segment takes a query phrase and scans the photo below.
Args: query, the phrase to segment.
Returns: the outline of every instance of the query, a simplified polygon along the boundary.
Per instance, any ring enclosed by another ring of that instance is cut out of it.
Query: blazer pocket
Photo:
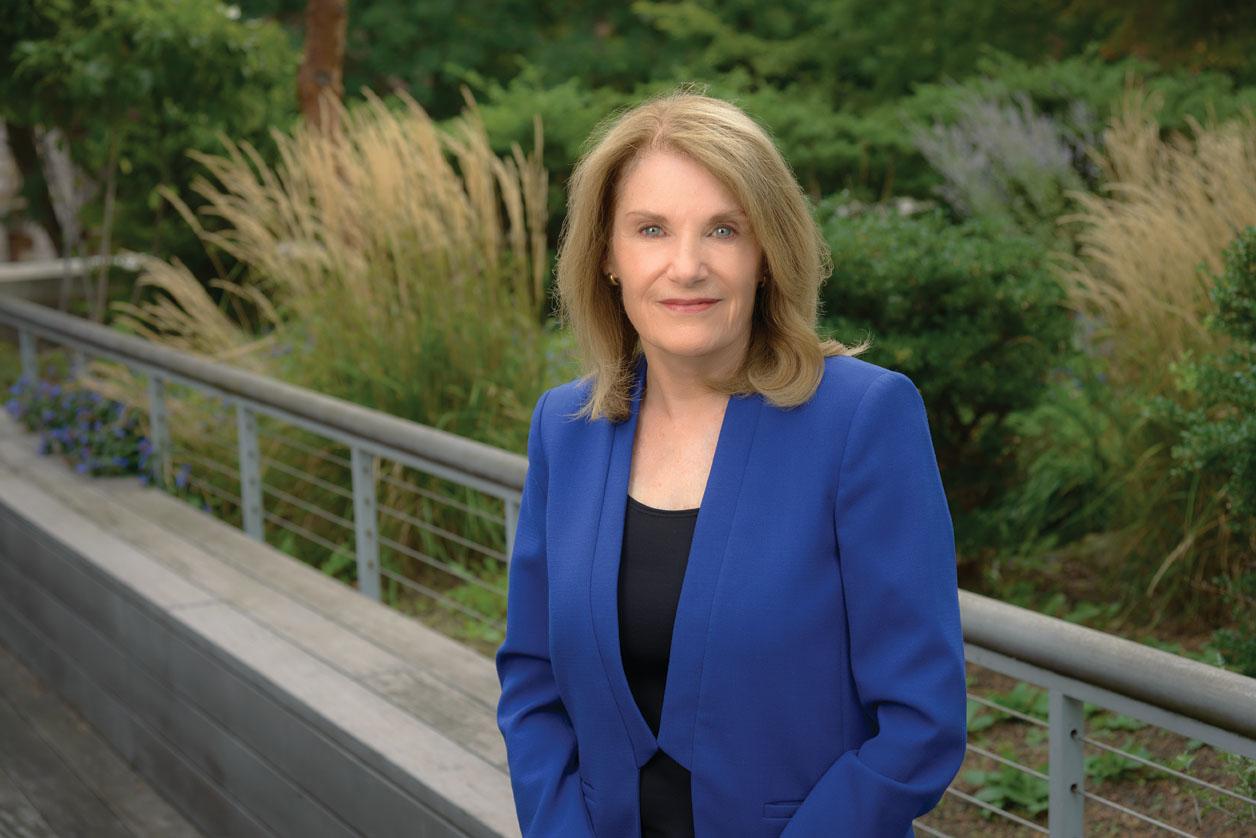
[[[794,800],[790,801],[778,801],[765,803],[763,807],[763,817],[766,819],[781,819],[790,818],[801,804],[803,800]]]

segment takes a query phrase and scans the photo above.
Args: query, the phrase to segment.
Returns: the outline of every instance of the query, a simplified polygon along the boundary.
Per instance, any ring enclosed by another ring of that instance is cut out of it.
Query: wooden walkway
[[[141,779],[78,714],[51,691],[6,648],[0,644],[0,838],[38,838],[78,836],[97,838],[130,838],[150,836],[198,838],[202,835]]]

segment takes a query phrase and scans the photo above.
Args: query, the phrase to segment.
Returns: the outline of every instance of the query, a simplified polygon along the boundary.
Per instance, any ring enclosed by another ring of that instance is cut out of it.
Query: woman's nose
[[[702,277],[705,273],[703,242],[699,235],[689,234],[682,234],[675,238],[676,245],[672,254],[672,269],[673,277],[679,281],[692,281]]]

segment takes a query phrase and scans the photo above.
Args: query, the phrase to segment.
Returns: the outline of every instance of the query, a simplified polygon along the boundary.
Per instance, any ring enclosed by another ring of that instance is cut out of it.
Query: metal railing
[[[1048,784],[1048,828],[953,786],[946,794],[1030,831],[1071,838],[1084,834],[1086,802],[1122,812],[1144,826],[1183,836],[1191,832],[1086,790],[1084,746],[1099,748],[1246,806],[1256,807],[1250,790],[1225,788],[1086,735],[1084,703],[1105,708],[1249,760],[1256,759],[1256,680],[962,590],[960,598],[966,657],[970,663],[1048,690],[1046,720],[970,693],[970,701],[1046,729],[1049,769],[1046,773],[970,742],[968,751]],[[526,467],[523,457],[432,428],[119,333],[105,327],[22,301],[0,299],[0,320],[18,331],[24,375],[34,380],[38,375],[35,340],[40,337],[78,353],[116,361],[148,377],[148,408],[154,457],[171,457],[165,387],[175,381],[216,396],[235,410],[237,468],[219,467],[238,484],[245,532],[263,539],[263,522],[273,515],[264,509],[258,418],[271,417],[338,442],[349,450],[348,458],[308,450],[349,470],[351,487],[325,486],[352,497],[353,521],[337,516],[339,526],[354,528],[359,588],[364,595],[379,599],[380,577],[389,573],[379,565],[380,515],[408,516],[404,510],[381,508],[377,501],[377,460],[384,457],[501,499],[506,553],[485,549],[484,554],[504,562],[509,557]],[[924,835],[948,834],[921,821],[915,825]],[[417,591],[437,597],[441,594],[414,582]]]

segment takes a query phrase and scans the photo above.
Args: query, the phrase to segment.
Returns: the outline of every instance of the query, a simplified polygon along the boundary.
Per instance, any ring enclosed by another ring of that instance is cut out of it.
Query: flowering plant
[[[9,414],[29,430],[40,434],[40,454],[62,454],[80,474],[97,475],[139,474],[148,483],[151,444],[140,428],[140,417],[124,404],[105,398],[91,390],[65,387],[55,382],[30,379],[25,375],[9,388],[9,397],[5,405]]]

